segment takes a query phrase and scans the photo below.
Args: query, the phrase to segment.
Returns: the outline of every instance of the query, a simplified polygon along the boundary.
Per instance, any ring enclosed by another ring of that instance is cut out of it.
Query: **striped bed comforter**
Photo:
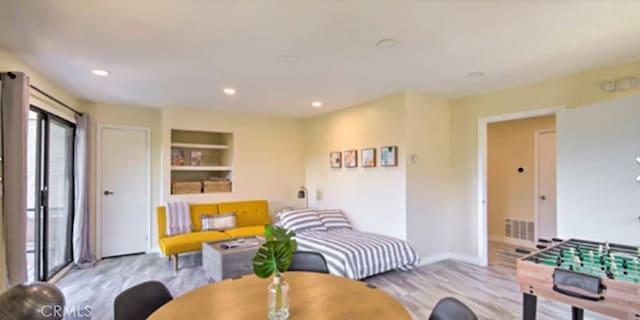
[[[319,252],[325,257],[330,273],[336,275],[358,280],[391,270],[398,269],[405,271],[413,269],[419,262],[419,258],[413,249],[403,240],[377,234],[354,231],[349,229],[334,229],[327,231],[307,230],[299,232],[296,236],[299,250]]]

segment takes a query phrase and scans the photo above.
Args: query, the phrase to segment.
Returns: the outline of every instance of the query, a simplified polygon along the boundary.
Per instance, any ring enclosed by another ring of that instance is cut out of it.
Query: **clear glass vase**
[[[268,290],[268,320],[287,320],[289,317],[289,310],[288,295],[289,287],[287,283],[283,280],[282,275],[277,275],[273,277],[273,282],[269,285]]]

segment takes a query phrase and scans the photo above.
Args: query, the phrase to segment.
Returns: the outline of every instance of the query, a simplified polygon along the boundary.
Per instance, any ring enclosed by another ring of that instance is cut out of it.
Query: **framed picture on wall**
[[[369,148],[365,149],[362,149],[361,152],[362,163],[362,167],[365,168],[375,167],[376,165],[376,149],[374,148]]]
[[[397,146],[386,146],[381,148],[381,166],[386,167],[390,167],[397,166],[398,164]]]
[[[330,155],[330,167],[333,168],[341,168],[342,166],[342,153],[340,152],[331,152]]]
[[[357,166],[357,150],[346,150],[348,151],[344,151],[344,162],[345,168],[356,168]]]

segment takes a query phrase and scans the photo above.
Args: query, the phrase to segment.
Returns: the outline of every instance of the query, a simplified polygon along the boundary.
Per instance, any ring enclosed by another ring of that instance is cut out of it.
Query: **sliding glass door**
[[[29,118],[30,123],[28,141],[28,188],[29,194],[27,206],[28,235],[27,251],[30,270],[30,279],[45,281],[49,279],[64,267],[72,261],[72,226],[74,206],[74,178],[73,174],[74,152],[73,144],[74,140],[75,128],[73,124],[56,116],[36,108],[32,107]]]

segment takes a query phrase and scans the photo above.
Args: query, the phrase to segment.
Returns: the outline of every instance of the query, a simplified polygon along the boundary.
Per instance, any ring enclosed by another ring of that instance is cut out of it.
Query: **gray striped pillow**
[[[342,228],[352,229],[350,222],[341,210],[322,210],[317,212],[321,221],[327,229],[344,229]]]
[[[313,230],[326,231],[327,229],[323,224],[318,216],[317,212],[307,209],[300,209],[302,210],[297,210],[285,212],[280,215],[280,221],[285,229],[291,230],[297,232],[308,230]]]

